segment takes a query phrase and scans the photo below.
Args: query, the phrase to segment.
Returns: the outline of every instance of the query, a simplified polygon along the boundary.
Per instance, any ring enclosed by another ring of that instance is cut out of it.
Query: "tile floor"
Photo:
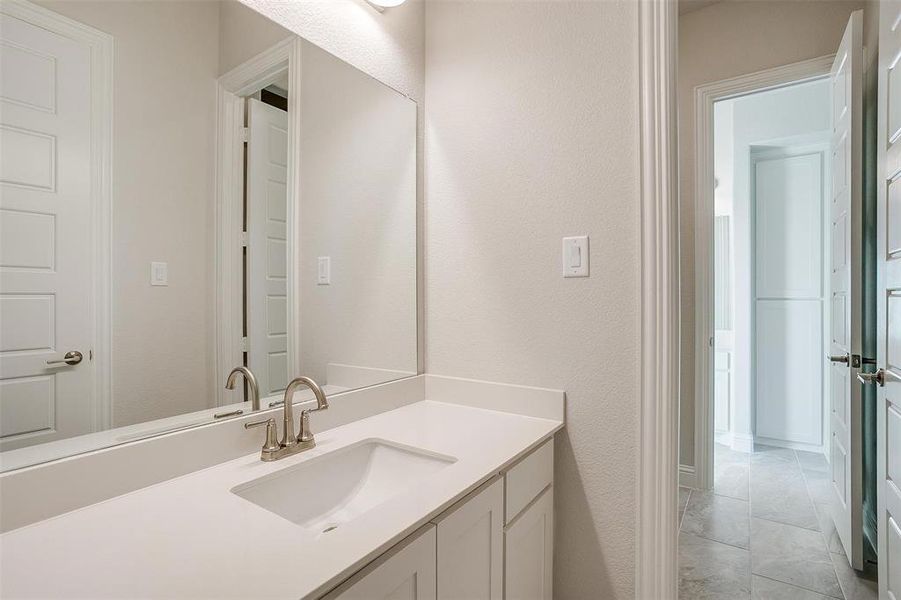
[[[823,455],[759,445],[752,454],[735,452],[725,446],[716,445],[714,491],[706,492],[681,488],[679,497],[681,517],[679,559],[681,600],[747,599],[764,600],[827,600],[833,598],[848,600],[877,600],[878,592],[874,575],[857,573],[849,567],[828,512],[829,492],[828,466]]]

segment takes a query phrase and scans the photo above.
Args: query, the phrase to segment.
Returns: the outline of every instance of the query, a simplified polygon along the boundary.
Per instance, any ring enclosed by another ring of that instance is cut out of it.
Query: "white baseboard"
[[[765,445],[786,448],[803,451],[825,454],[825,447],[821,445],[817,445],[798,442],[794,442],[763,437],[754,437],[754,443]]]
[[[730,448],[735,451],[748,453],[753,452],[755,437],[750,434],[737,433],[733,432],[731,436],[732,438]]]
[[[683,465],[679,464],[679,487],[697,488],[695,466]]]

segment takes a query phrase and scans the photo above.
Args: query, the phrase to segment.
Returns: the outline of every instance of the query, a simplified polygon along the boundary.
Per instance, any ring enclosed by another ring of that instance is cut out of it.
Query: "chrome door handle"
[[[880,368],[874,373],[858,373],[857,378],[862,384],[874,383],[881,387],[885,386],[887,381],[892,381],[901,382],[901,377],[890,371]]]
[[[849,364],[850,358],[848,354],[840,356],[831,355],[827,355],[828,361],[840,363]]]
[[[62,364],[71,365],[76,365],[83,361],[83,354],[79,351],[70,351],[65,354],[63,359],[55,360],[50,360],[46,361],[46,365],[58,365]]]

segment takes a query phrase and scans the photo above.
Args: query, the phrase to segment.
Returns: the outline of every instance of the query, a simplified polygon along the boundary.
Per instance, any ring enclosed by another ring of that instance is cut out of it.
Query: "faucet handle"
[[[316,408],[313,408],[311,409],[306,409],[301,412],[300,425],[300,433],[297,438],[298,443],[304,444],[308,447],[312,447],[315,446],[315,440],[310,428],[310,423],[309,414],[320,409]]]
[[[265,460],[265,456],[279,450],[280,446],[277,440],[276,420],[273,418],[252,422],[248,422],[244,424],[245,429],[249,429],[266,425],[266,439],[262,448],[262,452]]]

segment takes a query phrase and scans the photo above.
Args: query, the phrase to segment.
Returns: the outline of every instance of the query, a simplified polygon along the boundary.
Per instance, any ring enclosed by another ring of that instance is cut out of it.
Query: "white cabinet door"
[[[553,596],[553,485],[542,492],[535,502],[511,522],[505,532],[506,566],[505,585],[506,589],[505,600],[551,600]]]
[[[438,596],[440,600],[500,600],[503,596],[503,536],[504,500],[503,479],[498,479],[469,496],[441,516],[437,521]]]
[[[436,600],[436,527],[429,525],[380,557],[335,590],[324,597],[324,600]]]

